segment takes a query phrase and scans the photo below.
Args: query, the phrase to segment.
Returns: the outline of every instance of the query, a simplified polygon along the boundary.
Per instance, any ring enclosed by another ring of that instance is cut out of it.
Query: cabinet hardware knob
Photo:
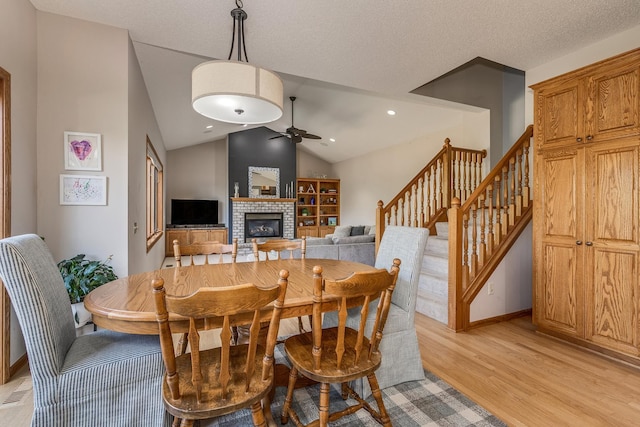
[[[581,240],[577,240],[576,243],[576,245],[582,245],[583,242]]]
[[[581,137],[577,137],[576,140],[578,142],[582,142],[582,138]]]
[[[593,139],[593,136],[591,135],[587,135],[586,139],[590,141],[591,140]]]
[[[593,243],[589,241],[585,243],[587,247],[588,246],[592,246],[593,244]]]

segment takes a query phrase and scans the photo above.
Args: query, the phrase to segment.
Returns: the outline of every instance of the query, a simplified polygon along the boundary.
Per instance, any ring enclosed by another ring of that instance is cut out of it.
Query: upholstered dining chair
[[[383,357],[378,350],[379,343],[384,340],[383,333],[401,261],[395,258],[390,273],[385,269],[363,272],[357,272],[346,278],[337,280],[323,279],[321,266],[314,267],[313,327],[311,332],[292,336],[285,340],[284,347],[288,359],[292,365],[285,402],[282,409],[281,422],[286,424],[290,416],[296,425],[301,425],[300,419],[291,405],[298,374],[320,383],[319,412],[319,419],[306,425],[315,425],[326,426],[329,420],[335,420],[363,408],[367,410],[377,421],[386,426],[392,426],[383,401],[376,375]],[[322,305],[327,302],[327,294],[330,299],[338,297],[338,323],[336,327],[323,329],[321,317]],[[358,402],[331,414],[329,405],[331,384],[341,384],[343,398],[352,397]],[[377,411],[362,398],[349,386],[348,382],[360,378],[366,378],[378,407]],[[361,319],[356,328],[347,327],[347,309],[348,299],[357,297],[364,298],[360,310]],[[370,333],[365,333],[365,326],[370,310],[373,310],[374,326]]]
[[[250,283],[233,286],[201,288],[189,296],[167,296],[162,279],[155,279],[152,283],[166,375],[162,385],[162,395],[166,409],[178,419],[182,420],[180,426],[185,427],[193,425],[194,420],[206,419],[228,414],[244,408],[251,408],[254,426],[266,426],[265,414],[261,402],[273,388],[274,374],[274,351],[287,285],[288,271],[280,270],[278,284],[268,289],[257,287]],[[176,357],[174,349],[169,318],[173,313],[188,319],[190,352]],[[222,327],[220,348],[200,349],[199,331],[210,327]],[[248,344],[230,345],[230,326],[236,322],[251,324]],[[261,309],[273,303],[265,347],[258,345],[258,341]],[[268,408],[268,397],[264,403]]]
[[[44,427],[59,426],[169,426],[171,418],[163,408],[161,393],[163,367],[158,336],[131,335],[104,330],[76,337],[70,302],[61,275],[45,242],[38,235],[28,234],[0,240],[0,276],[8,292],[23,333],[33,381],[34,409],[31,425]]]
[[[223,255],[231,255],[231,263],[237,262],[238,243],[238,239],[234,238],[231,244],[225,244],[215,241],[205,241],[182,245],[177,239],[173,240],[173,246],[174,258],[176,262],[176,267],[184,266],[183,257],[189,257],[189,265],[194,265],[198,260],[197,256],[204,256],[203,262],[205,265],[214,262],[223,263]],[[178,354],[184,354],[188,345],[188,337],[186,332],[180,336],[177,348]],[[238,338],[238,331],[234,327],[232,337],[232,343],[236,343]]]
[[[386,226],[375,261],[375,268],[384,268],[392,263],[394,258],[400,259],[402,263],[393,295],[385,329],[385,338],[380,345],[380,351],[382,355],[382,364],[377,374],[379,386],[384,388],[409,381],[424,379],[424,374],[414,320],[419,280],[426,243],[429,233],[428,229],[402,226]],[[369,384],[361,379],[353,382],[352,387],[363,396],[370,396]],[[337,325],[337,315],[334,311],[324,314],[323,327],[331,327]],[[353,328],[359,319],[358,310],[350,309],[347,324]],[[365,330],[368,334],[373,326],[374,318],[370,311]]]
[[[223,263],[223,255],[227,254],[231,255],[232,262],[236,262],[238,250],[238,239],[234,238],[231,244],[225,244],[218,242],[205,241],[201,242],[196,242],[191,244],[181,245],[177,239],[173,241],[173,249],[176,266],[181,266],[185,264],[182,258],[188,256],[189,258],[189,264],[194,264],[194,257],[200,255],[204,256],[204,264],[209,264],[214,260],[219,263]],[[212,256],[217,255],[217,257]]]
[[[271,259],[280,259],[284,258],[283,253],[288,253],[288,259],[294,259],[294,253],[299,251],[299,259],[306,259],[306,237],[302,237],[300,240],[277,239],[273,239],[260,243],[259,244],[255,238],[251,240],[254,258],[256,260],[260,260],[260,253],[264,253],[265,258],[267,261]],[[302,317],[298,317],[298,325],[299,333],[303,333],[306,332],[303,323]],[[310,327],[312,322],[312,315],[308,315]]]

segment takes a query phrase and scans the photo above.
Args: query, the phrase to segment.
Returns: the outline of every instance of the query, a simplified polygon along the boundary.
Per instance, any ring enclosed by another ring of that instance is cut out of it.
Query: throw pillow
[[[363,235],[365,226],[353,226],[351,229],[350,236],[352,236]]]
[[[346,237],[350,236],[350,234],[352,226],[348,225],[344,225],[346,226],[336,226],[333,233],[334,237]]]

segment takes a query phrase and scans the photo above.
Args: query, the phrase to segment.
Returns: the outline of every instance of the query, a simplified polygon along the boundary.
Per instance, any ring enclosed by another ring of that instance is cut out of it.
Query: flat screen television
[[[171,225],[213,225],[218,224],[218,200],[176,199],[171,199]]]

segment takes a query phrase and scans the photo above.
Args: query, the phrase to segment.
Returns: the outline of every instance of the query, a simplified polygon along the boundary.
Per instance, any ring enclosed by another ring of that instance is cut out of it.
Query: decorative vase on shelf
[[[234,182],[234,197],[237,198],[239,197],[239,184],[238,182]]]

